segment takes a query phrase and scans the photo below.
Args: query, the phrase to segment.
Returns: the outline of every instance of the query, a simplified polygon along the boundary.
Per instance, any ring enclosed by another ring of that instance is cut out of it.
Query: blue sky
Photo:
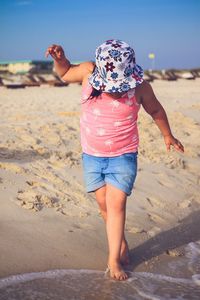
[[[156,68],[185,68],[200,67],[200,0],[104,0],[52,0],[0,0],[0,60],[43,59],[45,50],[50,44],[55,43],[62,45],[66,54],[70,60],[93,60],[94,56],[95,48],[105,40],[112,38],[119,38],[129,43],[135,50],[137,63],[141,65],[145,68],[149,68],[152,64],[147,54],[154,52],[156,57],[155,62]]]

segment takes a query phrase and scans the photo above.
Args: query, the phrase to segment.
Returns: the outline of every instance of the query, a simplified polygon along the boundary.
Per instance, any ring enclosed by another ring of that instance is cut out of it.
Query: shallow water
[[[182,257],[178,257],[172,262],[167,265],[166,274],[172,273],[178,276],[173,277],[162,274],[157,274],[141,272],[129,272],[130,278],[124,282],[118,282],[108,279],[104,272],[100,271],[86,270],[56,270],[44,272],[19,275],[7,277],[0,280],[0,300],[55,300],[64,300],[68,299],[73,300],[91,299],[96,300],[104,300],[114,299],[118,300],[139,299],[150,299],[154,300],[163,299],[200,299],[200,241],[195,243],[190,243],[186,248],[186,256]],[[184,274],[189,272],[192,275],[188,278],[184,278]]]

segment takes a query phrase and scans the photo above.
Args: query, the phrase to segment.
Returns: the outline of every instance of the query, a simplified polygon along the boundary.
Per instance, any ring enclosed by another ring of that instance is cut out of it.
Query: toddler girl
[[[108,269],[112,278],[119,280],[125,280],[129,277],[122,266],[129,263],[129,253],[128,244],[124,235],[126,203],[127,198],[131,193],[137,173],[137,159],[139,140],[137,125],[138,110],[139,111],[141,104],[147,113],[151,115],[162,134],[168,151],[172,145],[177,151],[184,152],[183,146],[172,134],[165,111],[160,103],[155,96],[150,84],[143,79],[143,71],[141,67],[136,64],[134,50],[126,43],[120,40],[108,40],[99,46],[96,50],[95,63],[91,62],[84,62],[77,65],[72,65],[66,57],[61,46],[57,45],[53,45],[48,48],[46,52],[46,56],[51,55],[54,60],[55,70],[62,80],[69,83],[78,82],[82,83],[81,112],[80,127],[81,125],[81,143],[83,152],[82,156],[84,176],[87,192],[94,192],[106,226],[109,250],[108,263]]]

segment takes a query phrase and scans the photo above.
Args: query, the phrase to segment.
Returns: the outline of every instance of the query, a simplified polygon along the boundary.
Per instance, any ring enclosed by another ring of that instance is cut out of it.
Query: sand
[[[79,124],[79,102],[81,86],[77,84],[72,84],[66,87],[49,87],[45,86],[11,90],[1,87],[0,92],[0,219],[0,278],[15,274],[44,271],[54,269],[88,269],[105,270],[107,257],[107,244],[104,224],[99,213],[93,194],[88,195],[85,191],[82,175]],[[180,255],[184,255],[183,245],[200,240],[199,226],[200,192],[200,174],[199,170],[200,144],[199,140],[200,124],[200,78],[191,81],[181,80],[170,82],[157,80],[152,83],[155,93],[167,112],[173,133],[185,145],[185,154],[178,153],[173,150],[169,153],[166,151],[162,136],[150,117],[141,109],[139,116],[140,141],[138,174],[133,194],[128,198],[127,209],[126,233],[130,246],[132,259],[131,270],[159,271],[166,261],[175,259]]]

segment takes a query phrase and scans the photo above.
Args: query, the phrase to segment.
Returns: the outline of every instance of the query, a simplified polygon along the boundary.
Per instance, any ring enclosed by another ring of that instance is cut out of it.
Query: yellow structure
[[[155,54],[153,53],[151,53],[147,56],[151,59],[154,59],[155,58]]]

